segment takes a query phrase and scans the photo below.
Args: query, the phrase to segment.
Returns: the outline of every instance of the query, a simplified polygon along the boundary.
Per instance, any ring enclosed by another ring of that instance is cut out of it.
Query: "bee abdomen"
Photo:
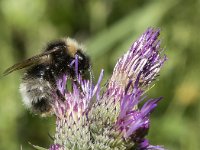
[[[20,92],[22,96],[22,99],[23,103],[27,109],[36,114],[40,114],[43,116],[45,116],[47,114],[51,113],[52,109],[51,106],[52,100],[53,102],[52,89],[51,84],[47,81],[39,79],[40,78],[36,78],[34,79],[30,79],[22,80],[22,82],[20,85]]]

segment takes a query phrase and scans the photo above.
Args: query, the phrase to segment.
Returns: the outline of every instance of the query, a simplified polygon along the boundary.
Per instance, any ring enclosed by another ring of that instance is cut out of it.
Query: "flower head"
[[[156,29],[149,28],[139,39],[134,42],[128,51],[128,52],[123,55],[118,61],[114,69],[112,77],[111,76],[110,86],[113,86],[113,84],[117,85],[119,87],[124,88],[128,83],[130,79],[134,83],[138,77],[140,88],[145,88],[149,85],[154,81],[166,59],[166,56],[162,57],[161,54],[162,50],[160,47],[160,40],[158,39],[160,32],[159,30],[154,30]]]
[[[78,59],[74,58],[73,64],[75,64],[77,80],[72,82],[72,90],[69,91],[67,81],[71,80],[65,75],[57,81],[57,87],[62,95],[55,94],[55,100],[53,107],[57,118],[56,125],[56,131],[54,143],[49,150],[59,149],[70,150],[76,149],[87,150],[104,149],[108,150],[117,149],[121,150],[125,149],[146,150],[162,150],[161,146],[151,146],[145,136],[147,135],[150,125],[149,115],[157,105],[161,98],[147,100],[141,108],[137,105],[145,100],[145,96],[144,95],[148,86],[155,80],[166,58],[161,56],[160,41],[158,40],[159,30],[157,30],[150,28],[135,42],[133,44],[127,53],[122,56],[118,61],[114,69],[113,74],[106,87],[100,91],[100,83],[103,77],[103,70],[100,74],[99,79],[96,85],[93,84],[92,80],[83,79],[78,73]]]

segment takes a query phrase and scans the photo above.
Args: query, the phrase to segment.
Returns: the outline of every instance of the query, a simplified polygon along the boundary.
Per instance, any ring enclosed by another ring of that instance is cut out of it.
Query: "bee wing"
[[[49,59],[49,54],[53,53],[60,50],[57,46],[56,48],[53,49],[45,52],[41,54],[37,55],[34,56],[21,62],[15,64],[7,69],[3,72],[3,76],[5,76],[13,72],[14,71],[16,71],[24,68],[29,67],[36,64],[40,64],[48,61]]]

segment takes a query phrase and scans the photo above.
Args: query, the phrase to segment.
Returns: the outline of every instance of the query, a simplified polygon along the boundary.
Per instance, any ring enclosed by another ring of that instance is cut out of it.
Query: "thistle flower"
[[[157,105],[161,98],[151,99],[145,102],[143,106],[139,109],[138,104],[145,100],[145,93],[151,84],[156,78],[162,66],[166,59],[166,57],[161,55],[160,42],[158,38],[160,30],[149,28],[131,47],[126,54],[123,55],[118,61],[115,67],[112,75],[103,91],[100,84],[103,77],[103,70],[101,71],[97,85],[93,84],[92,80],[83,79],[78,73],[78,59],[75,58],[74,64],[76,67],[77,79],[76,83],[72,81],[72,90],[68,90],[66,82],[70,79],[65,75],[57,81],[57,87],[60,91],[62,95],[62,101],[59,95],[54,94],[55,100],[53,106],[56,117],[56,130],[54,144],[48,149],[53,150],[94,150],[98,149],[103,150],[121,150],[125,149],[146,150],[163,150],[163,148],[159,146],[151,146],[145,136],[147,135],[150,125],[149,115]]]
[[[162,57],[161,56],[162,49],[160,49],[160,41],[158,38],[160,31],[149,28],[138,40],[133,43],[128,52],[121,57],[118,61],[114,69],[110,84],[111,88],[114,85],[123,89],[128,83],[130,79],[134,83],[138,77],[139,80],[140,88],[147,88],[150,84],[155,79],[159,72],[162,66],[166,59],[166,56]]]

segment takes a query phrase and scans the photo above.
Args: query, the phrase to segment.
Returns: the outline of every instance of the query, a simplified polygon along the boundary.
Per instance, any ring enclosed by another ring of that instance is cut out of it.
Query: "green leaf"
[[[34,145],[29,142],[30,145],[34,147],[32,148],[35,148],[37,150],[48,150],[48,149],[35,145]]]

